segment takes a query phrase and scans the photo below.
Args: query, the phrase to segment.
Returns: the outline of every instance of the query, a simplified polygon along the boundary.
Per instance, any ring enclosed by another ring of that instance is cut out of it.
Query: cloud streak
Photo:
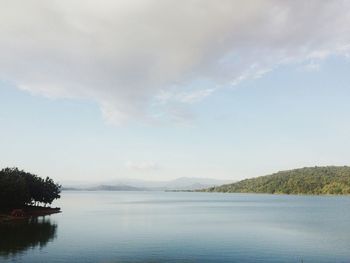
[[[223,0],[219,2],[210,0],[197,1],[193,0],[183,1],[167,0],[163,1],[141,0],[116,1],[66,0],[53,1],[35,0],[1,0],[0,5],[0,79],[14,83],[19,88],[33,93],[56,98],[84,98],[96,101],[100,106],[104,118],[111,123],[121,123],[131,119],[151,119],[154,100],[166,104],[167,109],[173,104],[185,104],[197,102],[213,93],[217,88],[192,88],[196,81],[207,80],[220,86],[237,84],[247,78],[258,77],[281,64],[292,63],[315,63],[332,55],[350,55],[350,2],[338,0],[330,1],[294,1],[241,1]]]

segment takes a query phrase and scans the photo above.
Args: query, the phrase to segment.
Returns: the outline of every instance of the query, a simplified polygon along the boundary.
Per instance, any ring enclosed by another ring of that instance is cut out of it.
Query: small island
[[[60,198],[61,186],[48,177],[44,179],[36,175],[24,171],[17,168],[5,168],[0,171],[0,222],[8,221],[18,219],[22,219],[37,216],[49,215],[50,214],[60,212],[60,208],[52,208],[49,206],[56,199]]]
[[[350,194],[350,166],[326,166],[324,167],[308,167],[278,172],[273,174],[244,180],[234,183],[196,191],[201,192],[214,192],[237,193],[255,193],[278,194],[288,194],[327,195],[345,195]]]

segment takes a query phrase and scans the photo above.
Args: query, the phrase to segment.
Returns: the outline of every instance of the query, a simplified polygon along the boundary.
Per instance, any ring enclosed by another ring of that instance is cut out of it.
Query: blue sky
[[[308,71],[300,64],[283,66],[257,79],[244,81],[233,87],[228,87],[190,107],[193,117],[190,123],[182,124],[170,123],[154,124],[134,122],[119,126],[111,125],[105,122],[96,103],[87,100],[47,98],[21,91],[7,83],[1,83],[0,90],[1,150],[0,154],[1,166],[15,166],[44,175],[49,175],[59,180],[80,180],[94,181],[128,177],[152,180],[166,180],[182,176],[238,179],[266,174],[279,170],[305,166],[324,165],[348,165],[350,153],[350,126],[348,119],[350,112],[349,68],[350,62],[347,58],[332,57],[323,62],[317,70]]]
[[[103,181],[124,178],[137,178],[147,180],[167,180],[179,177],[203,177],[235,180],[268,174],[279,170],[318,165],[349,165],[350,147],[349,101],[350,65],[350,3],[346,1],[237,1],[223,0],[219,2],[207,0],[179,2],[174,0],[164,1],[139,0],[121,1],[62,1],[4,0],[0,5],[0,167],[13,166],[61,181]]]

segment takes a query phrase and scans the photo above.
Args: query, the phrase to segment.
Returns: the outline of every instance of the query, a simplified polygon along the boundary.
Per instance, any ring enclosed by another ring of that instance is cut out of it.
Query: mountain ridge
[[[78,184],[63,184],[63,190],[75,190],[98,191],[102,190],[109,191],[136,191],[175,190],[189,190],[202,189],[218,185],[220,185],[233,181],[227,180],[223,180],[206,178],[186,177],[180,177],[173,180],[165,181],[151,181],[132,179],[123,179],[107,181],[108,182],[86,184],[82,183]]]

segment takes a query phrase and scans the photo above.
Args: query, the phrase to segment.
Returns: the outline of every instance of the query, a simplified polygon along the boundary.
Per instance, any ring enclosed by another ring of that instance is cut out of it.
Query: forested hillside
[[[291,194],[313,194],[317,195],[322,194],[350,194],[350,167],[346,166],[329,166],[325,167],[311,167],[277,172],[273,174],[250,179],[246,179],[235,183],[209,188],[202,191],[215,192],[249,193]]]

